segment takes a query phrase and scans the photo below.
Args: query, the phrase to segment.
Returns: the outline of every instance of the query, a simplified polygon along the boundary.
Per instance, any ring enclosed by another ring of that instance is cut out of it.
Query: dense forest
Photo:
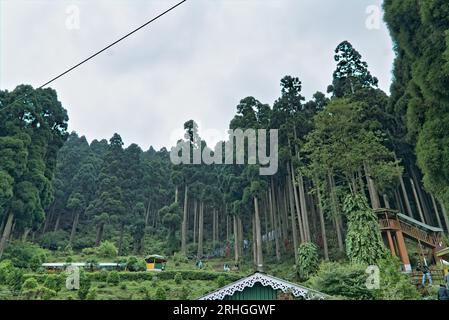
[[[369,70],[367,63],[350,42],[344,41],[336,47],[333,80],[324,94],[318,90],[308,102],[301,93],[302,83],[298,77],[286,76],[280,80],[280,96],[271,106],[250,96],[241,100],[229,125],[229,129],[279,129],[279,171],[273,176],[259,176],[259,165],[175,165],[171,163],[169,147],[156,151],[152,146],[146,151],[134,143],[126,147],[118,132],[108,140],[94,140],[90,143],[76,132],[68,132],[68,117],[54,90],[21,85],[11,92],[0,90],[0,258],[16,243],[29,241],[51,251],[80,252],[84,249],[97,247],[106,241],[114,243],[120,256],[156,253],[172,256],[176,253],[192,259],[204,259],[224,256],[232,260],[233,266],[249,265],[262,272],[269,264],[288,261],[291,266],[296,265],[299,279],[307,280],[316,272],[319,260],[347,262],[367,265],[381,263],[386,256],[374,209],[385,208],[396,209],[414,219],[449,232],[449,134],[449,98],[447,89],[449,64],[449,5],[442,0],[422,2],[386,0],[384,4],[386,20],[395,44],[394,78],[390,96],[378,88],[378,80]],[[190,151],[213,148],[199,137],[196,121],[186,119],[182,141],[190,141]]]

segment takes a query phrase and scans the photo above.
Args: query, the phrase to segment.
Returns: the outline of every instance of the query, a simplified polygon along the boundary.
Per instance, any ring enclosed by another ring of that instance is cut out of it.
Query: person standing
[[[424,265],[420,262],[419,261],[416,269],[418,272],[422,272],[422,285],[424,288],[427,278],[429,281],[429,285],[431,288],[432,284],[432,280],[431,273],[429,268],[425,263]]]

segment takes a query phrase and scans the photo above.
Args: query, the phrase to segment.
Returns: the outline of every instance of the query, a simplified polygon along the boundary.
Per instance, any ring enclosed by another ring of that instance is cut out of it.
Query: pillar
[[[396,256],[396,253],[393,241],[391,234],[391,231],[388,230],[387,233],[387,237],[390,249],[391,252],[393,256]]]
[[[402,233],[399,229],[396,233],[396,238],[398,247],[399,255],[400,258],[404,266],[404,268],[406,272],[410,272],[412,271],[408,254],[405,244],[404,238]]]

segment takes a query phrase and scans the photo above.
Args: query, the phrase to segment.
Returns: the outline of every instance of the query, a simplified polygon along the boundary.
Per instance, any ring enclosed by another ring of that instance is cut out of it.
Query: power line
[[[135,33],[141,29],[145,27],[161,17],[173,10],[188,0],[182,0],[173,6],[158,15],[120,38],[85,59],[61,73],[56,76],[37,88],[40,89],[44,87],[65,75],[95,57],[113,46]],[[24,94],[18,97],[14,101],[4,108],[0,109],[0,112],[6,109],[12,105],[17,101],[22,98],[23,98],[28,94]]]

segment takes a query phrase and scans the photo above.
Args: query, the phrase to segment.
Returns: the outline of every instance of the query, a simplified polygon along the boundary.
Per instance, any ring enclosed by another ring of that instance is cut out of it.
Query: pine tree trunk
[[[25,228],[24,232],[22,236],[22,242],[26,242],[29,234],[31,230],[31,228]]]
[[[371,201],[372,208],[374,209],[378,209],[382,206],[380,206],[380,201],[376,186],[372,178],[371,179],[370,170],[368,164],[365,163],[364,166],[365,173],[368,184],[368,188]]]
[[[54,214],[55,202],[53,202],[48,216],[46,216],[42,232],[42,234],[45,234],[46,230],[47,231],[49,224],[53,218]]]
[[[319,186],[316,179],[315,184],[315,186],[317,191],[318,203],[318,207],[320,223],[322,239],[323,243],[324,256],[325,260],[329,260],[328,246],[325,226],[325,222],[323,210],[322,205],[321,190],[320,192]]]
[[[121,256],[123,252],[122,253],[123,245],[123,240],[125,224],[123,223],[121,223],[120,226],[119,242],[118,249],[118,255]]]
[[[198,203],[196,199],[194,199],[194,218],[193,235],[193,243],[195,246],[196,242],[197,233],[198,225]]]
[[[54,229],[53,231],[57,231],[59,228],[60,221],[61,215],[59,211],[57,214],[57,216],[55,224]]]
[[[418,197],[416,189],[412,178],[410,178],[410,182],[412,189],[416,204],[419,214],[421,221],[421,222],[426,223],[423,213],[420,201]]]
[[[5,249],[7,245],[7,242],[10,236],[12,228],[14,217],[14,213],[13,215],[12,210],[8,215],[8,216],[3,232],[2,236],[0,240],[0,258],[1,258]]]
[[[308,242],[312,241],[311,240],[310,229],[308,218],[308,213],[306,200],[304,186],[304,180],[302,174],[300,174],[298,179],[299,191],[300,200],[302,216],[303,226],[304,224],[305,240]]]
[[[184,199],[183,218],[181,229],[181,253],[184,255],[188,254],[187,253],[187,247],[186,249],[187,243],[187,223],[188,203],[188,187],[189,186],[185,185]]]
[[[255,217],[256,234],[257,250],[257,269],[259,272],[263,272],[264,265],[263,262],[262,238],[261,229],[261,225],[259,208],[259,204],[258,197],[254,197]]]
[[[276,200],[274,190],[274,185],[273,178],[271,178],[271,183],[269,193],[269,197],[270,207],[272,214],[272,222],[273,232],[275,244],[275,248],[276,258],[277,262],[280,262],[281,259],[279,241],[279,235],[277,215],[277,211]]]
[[[253,264],[254,268],[257,268],[257,247],[256,232],[255,219],[253,214],[252,219],[252,239],[253,257]]]
[[[305,234],[303,226],[303,222],[301,216],[302,216],[301,211],[300,204],[299,206],[299,201],[296,189],[296,182],[292,164],[290,161],[290,166],[288,172],[289,175],[291,179],[292,188],[290,190],[293,194],[294,199],[295,203],[296,213],[298,221],[298,227],[300,238],[301,243],[307,242],[306,241]]]
[[[385,207],[386,208],[390,209],[391,208],[388,198],[386,194],[383,194],[383,198]]]
[[[447,214],[446,207],[445,209],[444,202],[443,204],[440,200],[439,202],[440,202],[441,209],[442,207],[443,216],[446,227],[446,228],[448,231],[449,234],[449,218]],[[1,258],[1,254],[0,256]]]
[[[178,186],[176,186],[175,189],[175,201],[173,202],[178,203]]]
[[[298,242],[297,235],[295,214],[294,205],[294,201],[292,195],[291,189],[291,185],[288,180],[289,180],[287,176],[287,184],[289,191],[289,197],[291,222],[293,242],[294,247],[295,265],[298,258]]]
[[[239,252],[238,237],[239,239],[238,232],[238,226],[237,219],[235,215],[233,215],[233,224],[234,242],[234,261],[237,266],[239,263],[240,258],[239,256]]]
[[[423,191],[421,187],[419,177],[418,179],[418,174],[414,166],[411,166],[411,169],[412,179],[414,182],[415,187],[417,191],[418,198],[420,201],[421,206],[425,219],[429,225],[433,225],[433,220],[430,211],[431,211],[427,202],[428,199]]]
[[[80,212],[79,211],[75,211],[75,214],[74,219],[72,225],[71,233],[70,235],[69,244],[73,244],[74,238],[75,238],[76,230],[78,225],[80,214]]]
[[[204,217],[204,203],[200,201],[199,223],[198,236],[198,247],[197,256],[200,260],[203,256],[203,229],[204,225],[203,221]]]
[[[96,237],[95,246],[99,246],[101,242],[103,235],[104,223],[101,223],[97,228],[97,232]]]
[[[216,217],[216,210],[214,207],[212,214],[212,245],[213,249],[215,249],[216,243],[216,222],[217,224]]]
[[[339,216],[339,214],[337,206],[337,200],[335,192],[335,188],[336,188],[333,176],[330,172],[328,176],[329,183],[331,191],[331,198],[332,208],[335,226],[337,236],[337,240],[339,251],[344,252],[344,246],[342,233],[341,228],[341,224]]]
[[[238,237],[239,235],[238,244],[241,258],[244,254],[243,249],[243,239],[244,235],[243,230],[243,225],[242,220],[240,216],[237,216],[238,226]]]
[[[442,230],[443,228],[439,214],[438,206],[437,205],[435,199],[433,195],[431,195],[431,199],[433,207],[434,207],[435,214],[437,221],[438,225]]]
[[[411,208],[410,203],[406,189],[404,181],[402,174],[400,174],[399,177],[400,184],[402,192],[403,198],[404,198],[405,206],[407,210],[407,214],[411,217],[413,218],[413,213]],[[395,153],[394,156],[396,161],[397,161],[397,157]]]

